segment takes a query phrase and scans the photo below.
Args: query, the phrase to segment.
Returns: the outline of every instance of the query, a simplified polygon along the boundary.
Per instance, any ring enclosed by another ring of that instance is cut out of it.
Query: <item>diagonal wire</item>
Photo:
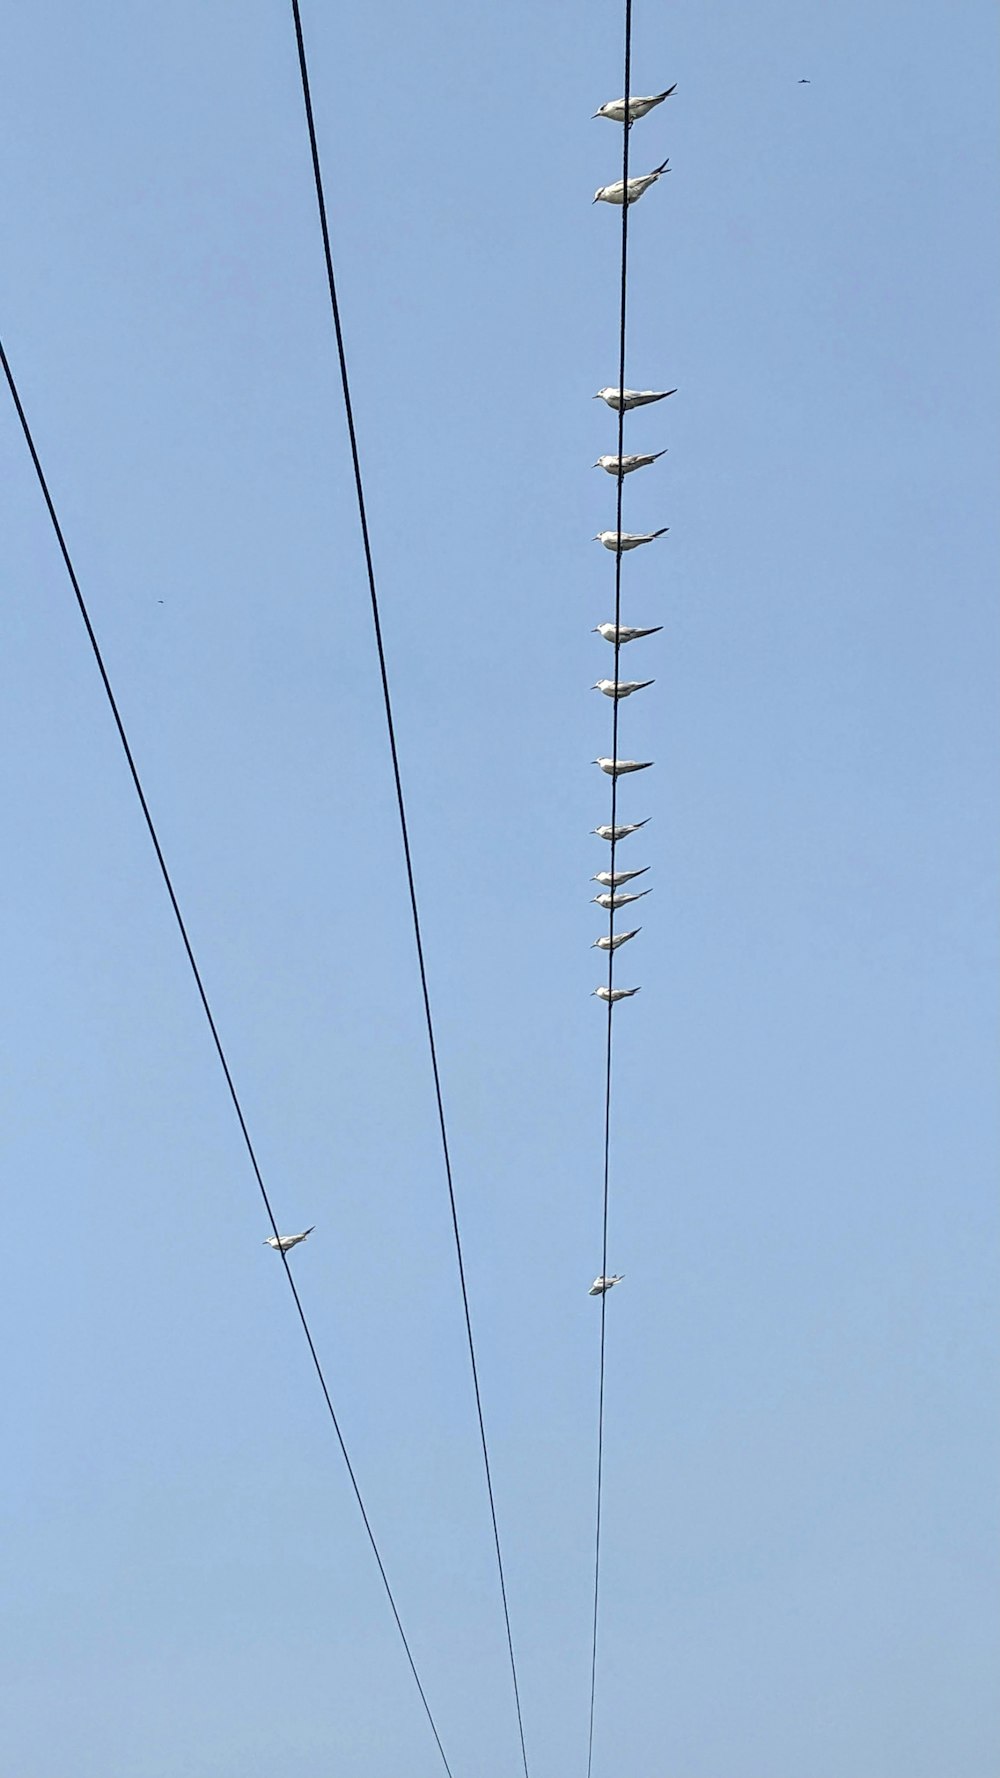
[[[632,0],[625,0],[624,54],[623,189],[620,300],[617,511],[616,521],[614,686],[611,759],[617,762],[620,700],[618,694],[620,651],[622,543],[625,361],[626,349],[629,142],[630,132],[628,113],[630,92]],[[612,906],[609,915],[608,988],[603,1165],[602,1246],[601,1278],[607,1278],[612,1087],[614,951],[615,910],[613,905],[616,846],[617,772],[611,771],[611,824],[610,861]],[[601,1292],[595,1544],[587,1778],[591,1778],[593,1761],[600,1577],[603,1479],[606,1327],[607,1288]]]
[[[149,807],[111,682],[75,571],[7,356],[0,340],[0,358],[44,500],[115,723],[141,809],[215,1047],[257,1185],[275,1238],[280,1241],[280,1235],[246,1120]],[[398,1632],[429,1724],[448,1778],[453,1776],[410,1647],[340,1427],[314,1341],[285,1252],[279,1247],[280,1256],[313,1364]]]
[[[363,482],[322,177],[299,0],[291,0],[299,66],[325,264],[351,454],[376,645],[425,1018],[470,1361],[496,1557],[524,1776],[529,1778],[521,1704],[501,1546],[481,1394],[433,1020],[393,714]]]

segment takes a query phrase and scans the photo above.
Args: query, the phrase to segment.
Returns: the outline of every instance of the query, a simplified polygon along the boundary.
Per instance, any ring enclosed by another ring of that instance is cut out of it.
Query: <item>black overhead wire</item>
[[[617,510],[616,523],[614,684],[611,761],[617,762],[620,700],[618,694],[620,653],[624,428],[624,408],[627,294],[628,186],[630,125],[628,116],[630,92],[632,0],[625,0],[624,56],[623,185],[620,301]],[[601,1279],[607,1278],[612,1087],[615,896],[614,874],[615,870],[618,775],[613,763],[611,781],[610,892],[604,1134]],[[592,1778],[599,1608],[603,1472],[606,1322],[607,1286],[601,1292],[596,1504],[592,1638],[587,1777]]]
[[[239,1097],[148,804],[110,679],[75,571],[7,356],[0,340],[0,358],[48,512],[93,653],[171,905],[264,1207],[276,1241],[281,1238]],[[452,1774],[399,1613],[335,1411],[324,1373],[285,1252],[278,1249],[308,1348],[386,1594],[422,1704],[448,1778]]]
[[[396,797],[446,1179],[489,1504],[524,1774],[529,1777],[520,1697],[505,1578],[466,1278],[418,905],[392,707],[362,475],[318,147],[299,0],[292,0],[299,66],[327,278],[348,432]]]

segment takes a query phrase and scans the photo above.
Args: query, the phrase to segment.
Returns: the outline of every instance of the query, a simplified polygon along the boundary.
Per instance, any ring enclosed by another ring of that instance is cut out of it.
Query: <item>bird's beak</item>
[[[596,118],[602,115],[600,111],[599,111],[592,114],[592,119]]]

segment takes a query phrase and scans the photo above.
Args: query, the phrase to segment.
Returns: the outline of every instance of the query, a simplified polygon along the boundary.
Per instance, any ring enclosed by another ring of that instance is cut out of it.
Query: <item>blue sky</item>
[[[625,565],[630,620],[666,627],[642,657],[657,685],[623,712],[623,739],[657,768],[627,793],[655,888],[628,959],[644,991],[619,1017],[610,1263],[627,1281],[610,1301],[603,1641],[596,1774],[639,1778],[988,1778],[996,1770],[996,375],[994,9],[981,4],[635,6],[634,86],[678,95],[635,130],[635,164],[674,170],[633,212],[629,381],[681,388],[637,419],[633,446],[670,454],[628,488],[627,520],[670,536]],[[8,19],[2,331],[107,658],[282,1225],[318,1225],[294,1261],[306,1308],[455,1774],[504,1778],[518,1768],[498,1598],[289,16],[283,6],[43,1]],[[613,520],[613,483],[589,467],[614,432],[593,390],[616,379],[617,227],[597,185],[616,175],[620,135],[589,114],[621,88],[620,7],[306,7],[306,25],[425,929],[531,1756],[537,1778],[581,1771],[586,1732],[599,1266],[602,1022],[588,876],[607,861],[587,830],[605,817],[609,708],[589,687],[611,658],[588,632],[611,612],[613,563],[590,539]],[[17,1778],[429,1778],[438,1768],[274,1256],[124,765],[10,406],[2,417],[7,1233],[1,1742]]]

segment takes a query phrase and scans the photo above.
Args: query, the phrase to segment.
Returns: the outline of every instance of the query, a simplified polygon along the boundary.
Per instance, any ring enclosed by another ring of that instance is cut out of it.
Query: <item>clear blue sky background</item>
[[[657,685],[623,717],[625,749],[658,764],[622,795],[627,815],[653,815],[630,861],[651,864],[655,890],[627,959],[644,992],[618,1019],[598,1778],[997,1778],[995,1477],[996,374],[991,309],[995,10],[985,3],[636,5],[634,72],[640,90],[678,82],[670,105],[636,128],[635,164],[675,168],[633,214],[630,380],[681,385],[669,406],[635,418],[634,445],[670,455],[628,487],[627,521],[671,525],[665,541],[627,564],[627,617],[666,626],[644,649]],[[318,1226],[295,1269],[456,1778],[509,1778],[518,1769],[496,1584],[288,7],[178,0],[171,7],[39,0],[7,17],[0,317],[283,1224]],[[616,375],[617,221],[593,188],[617,173],[620,137],[589,121],[621,89],[621,6],[305,7],[535,1778],[582,1772],[587,1705],[598,1311],[602,1020],[589,882],[608,782],[587,762],[608,748],[610,707],[587,687],[611,663],[590,627],[610,614],[613,561],[589,540],[613,519],[613,419],[589,398]],[[10,405],[1,414],[6,1009],[2,1778],[431,1778],[439,1770],[274,1255],[123,762]]]

